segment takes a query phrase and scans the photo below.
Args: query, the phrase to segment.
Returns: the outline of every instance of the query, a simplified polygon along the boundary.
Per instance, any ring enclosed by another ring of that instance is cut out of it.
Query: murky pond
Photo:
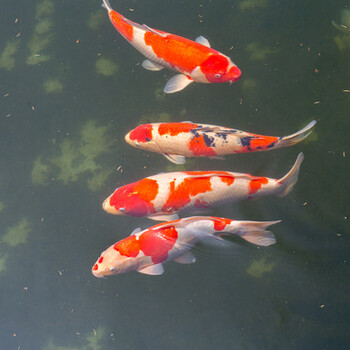
[[[350,3],[346,1],[205,0],[201,1],[111,1],[112,7],[130,20],[192,39],[203,35],[214,48],[230,56],[242,71],[242,77],[232,84],[192,84],[176,94],[163,94],[163,87],[175,73],[167,69],[153,73],[139,65],[144,58],[117,33],[99,1],[36,0],[11,2],[2,0],[0,4],[0,211],[0,348],[25,350],[178,349],[348,349],[350,345],[349,269],[350,163],[349,118],[350,96]],[[156,223],[148,219],[116,216],[102,211],[102,202],[116,187],[162,172],[184,170],[224,170],[280,178],[291,168],[299,152],[305,155],[296,186],[286,198],[269,197],[220,206],[211,211],[209,215],[244,220],[283,220],[271,228],[278,242],[268,247],[259,247],[233,237],[228,244],[209,245],[201,243],[193,250],[198,262],[187,265],[166,262],[162,276],[150,276],[135,272],[99,279],[91,275],[91,267],[104,249],[127,236],[137,227],[144,229]],[[161,155],[131,148],[124,140],[125,134],[142,122],[187,121],[220,125],[266,135],[290,135],[314,120],[318,121],[310,137],[295,146],[267,152],[231,155],[222,160],[199,158],[189,159],[183,167],[172,164]]]

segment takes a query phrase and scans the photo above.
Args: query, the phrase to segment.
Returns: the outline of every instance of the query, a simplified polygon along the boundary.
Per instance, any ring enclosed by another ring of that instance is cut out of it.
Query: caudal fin
[[[294,164],[290,171],[282,178],[278,180],[278,182],[281,186],[281,191],[278,195],[278,196],[282,197],[286,195],[290,192],[297,181],[301,163],[304,159],[304,157],[303,152],[299,153],[295,163]]]
[[[312,132],[311,129],[316,123],[315,119],[306,126],[302,129],[295,133],[291,135],[283,137],[279,140],[278,145],[280,147],[282,147],[291,146],[300,142],[303,140]]]
[[[255,221],[240,221],[239,224],[241,225],[242,229],[240,236],[247,241],[254,244],[263,246],[267,246],[277,243],[274,235],[271,231],[265,230],[270,226],[278,223],[282,221],[280,220],[276,221],[267,221],[263,222]]]
[[[100,5],[103,7],[107,9],[109,13],[111,10],[112,12],[112,8],[108,0],[101,0],[104,2]]]

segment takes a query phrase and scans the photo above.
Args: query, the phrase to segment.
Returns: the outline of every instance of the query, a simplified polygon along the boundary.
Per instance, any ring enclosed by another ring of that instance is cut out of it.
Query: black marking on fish
[[[214,137],[211,137],[204,133],[203,135],[204,141],[207,147],[215,147]]]
[[[242,146],[247,148],[250,152],[251,150],[251,140],[255,137],[250,136],[240,137],[240,142]]]
[[[225,141],[227,138],[228,133],[227,135],[227,133],[219,132],[215,133],[216,136],[224,139]]]

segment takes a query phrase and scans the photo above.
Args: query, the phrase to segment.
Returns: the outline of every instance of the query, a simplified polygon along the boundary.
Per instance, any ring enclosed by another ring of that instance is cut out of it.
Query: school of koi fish
[[[238,201],[272,195],[286,196],[297,182],[300,166],[305,156],[300,153],[291,169],[286,175],[279,179],[225,171],[188,171],[160,173],[117,188],[103,203],[103,208],[107,213],[137,217],[147,217],[153,220],[166,221],[141,231],[140,227],[133,231],[130,236],[119,241],[103,251],[91,270],[93,275],[100,278],[131,271],[137,271],[144,274],[159,275],[164,272],[163,264],[169,260],[184,264],[193,263],[197,260],[190,249],[202,239],[222,239],[223,234],[234,234],[253,244],[267,246],[274,244],[276,240],[273,234],[266,228],[281,221],[238,221],[226,218],[206,216],[195,216],[179,219],[180,214],[196,211]],[[193,82],[208,83],[232,83],[240,78],[241,72],[229,57],[211,48],[208,40],[201,36],[194,41],[156,29],[130,21],[117,12],[113,10],[108,0],[103,0],[103,6],[107,9],[109,17],[116,30],[139,51],[146,57],[142,64],[145,69],[156,71],[166,68],[179,72],[167,82],[164,89],[165,94],[180,91]],[[177,164],[185,164],[185,157],[204,157],[221,160],[225,154],[265,151],[293,145],[302,141],[310,134],[317,121],[312,121],[302,129],[292,135],[281,137],[260,135],[221,126],[189,122],[175,123],[151,123],[137,126],[125,136],[125,141],[136,148],[162,154],[171,162]]]

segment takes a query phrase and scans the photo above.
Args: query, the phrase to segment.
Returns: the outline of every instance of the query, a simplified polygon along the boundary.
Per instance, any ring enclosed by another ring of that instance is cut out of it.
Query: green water
[[[341,11],[349,4],[345,1],[243,1],[110,1],[113,7],[132,20],[192,39],[204,35],[214,48],[230,56],[242,71],[242,78],[234,84],[203,85],[194,83],[180,93],[165,96],[161,92],[166,82],[174,73],[167,70],[156,72],[145,71],[139,64],[144,58],[115,31],[98,0],[81,1],[47,0],[10,2],[2,0],[0,4],[0,284],[0,349],[58,350],[137,349],[346,349],[350,347],[349,218],[350,214],[349,185],[350,33],[339,32],[331,22],[341,23]],[[285,174],[302,150],[305,156],[298,183],[286,198],[265,198],[217,208],[211,214],[230,218],[253,220],[283,220],[273,228],[278,244],[261,249],[237,239],[229,246],[199,246],[195,251],[198,261],[194,265],[165,264],[165,272],[161,277],[130,273],[100,280],[91,275],[91,266],[105,248],[128,235],[137,227],[147,228],[155,223],[146,219],[111,216],[102,210],[101,203],[116,187],[156,173],[178,169],[161,156],[136,150],[124,143],[124,134],[143,121],[190,121],[222,125],[257,133],[282,136],[297,131],[313,119],[318,122],[313,133],[303,143],[276,151],[228,156],[225,161],[198,159],[186,162],[187,170],[228,170],[278,178]]]

